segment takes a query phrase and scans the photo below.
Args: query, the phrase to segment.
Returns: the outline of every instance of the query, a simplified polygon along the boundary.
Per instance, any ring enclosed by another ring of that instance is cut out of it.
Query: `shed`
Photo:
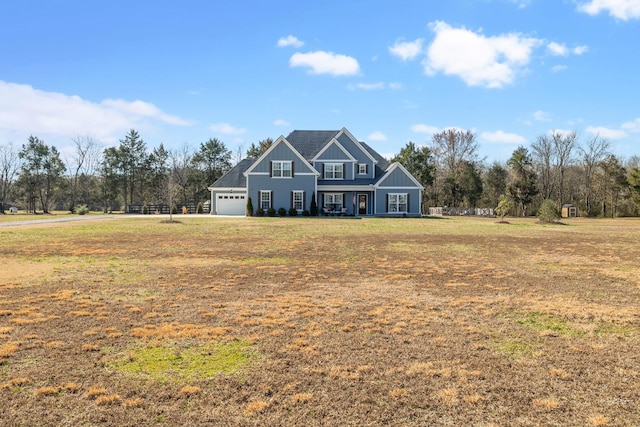
[[[561,216],[564,218],[574,218],[578,216],[578,209],[576,205],[572,204],[564,204],[562,205]]]

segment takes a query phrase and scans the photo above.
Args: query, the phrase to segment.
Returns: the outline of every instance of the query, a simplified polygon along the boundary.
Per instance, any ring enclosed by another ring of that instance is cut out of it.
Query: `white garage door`
[[[244,194],[230,193],[220,193],[216,195],[217,196],[216,205],[217,214],[222,215],[245,215],[246,209],[246,197]]]

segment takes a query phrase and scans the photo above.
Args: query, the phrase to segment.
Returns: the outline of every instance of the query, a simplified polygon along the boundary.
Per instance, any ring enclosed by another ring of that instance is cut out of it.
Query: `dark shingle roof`
[[[340,132],[335,130],[327,131],[299,130],[293,130],[286,138],[289,143],[307,160],[311,159],[333,138]]]
[[[209,187],[220,188],[227,188],[246,187],[246,177],[242,174],[258,159],[252,158],[245,158],[227,172],[213,184]]]

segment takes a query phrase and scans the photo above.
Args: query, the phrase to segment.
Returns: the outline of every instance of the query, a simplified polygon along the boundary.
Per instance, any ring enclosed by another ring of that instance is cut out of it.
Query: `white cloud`
[[[413,60],[423,52],[423,39],[417,39],[411,42],[397,41],[392,46],[388,47],[389,52],[393,55],[398,57],[404,61]]]
[[[481,139],[490,143],[516,144],[523,144],[527,141],[523,136],[513,133],[508,133],[500,130],[493,132],[485,132],[480,135]]]
[[[440,132],[441,130],[437,127],[424,124],[415,124],[411,126],[411,128],[412,132],[417,133],[434,134]]]
[[[582,3],[578,5],[578,10],[586,13],[590,15],[596,15],[603,11],[607,11],[613,17],[623,20],[635,19],[640,18],[640,2],[637,0],[592,0],[586,3]]]
[[[538,110],[533,113],[533,117],[535,121],[550,121],[550,115],[549,113],[544,111]]]
[[[590,126],[586,128],[586,131],[594,135],[597,135],[603,138],[608,139],[618,139],[627,137],[629,135],[624,130],[608,128],[600,126]]]
[[[553,55],[558,56],[567,56],[569,52],[569,50],[566,46],[566,45],[554,42],[551,42],[547,44],[547,48],[549,52]]]
[[[556,65],[551,68],[552,72],[556,73],[559,72],[563,71],[569,68],[565,65]]]
[[[383,133],[379,131],[375,131],[368,136],[368,140],[373,141],[385,141],[387,140],[387,136]]]
[[[354,90],[358,89],[365,90],[377,90],[384,89],[385,86],[383,82],[379,82],[375,83],[367,83],[351,84],[347,86],[350,90]]]
[[[138,128],[165,124],[179,126],[191,126],[193,122],[164,112],[154,105],[140,100],[130,101],[119,99],[106,99],[99,103],[90,102],[77,96],[72,96],[61,93],[38,90],[29,85],[4,82],[0,80],[0,128],[5,133],[21,136],[25,134],[45,134],[57,137],[69,137],[81,134],[93,135],[97,140],[105,142],[115,142],[123,133],[132,128]]]
[[[286,47],[291,46],[297,48],[299,48],[304,45],[304,42],[300,40],[296,37],[292,35],[288,35],[287,37],[283,37],[278,40],[277,45],[279,47]]]
[[[640,133],[640,118],[636,118],[635,120],[623,123],[621,127],[626,130],[630,132],[636,133]]]
[[[574,130],[556,129],[552,129],[548,131],[548,133],[549,135],[558,134],[564,137],[564,136],[568,136],[574,133],[575,132]]]
[[[516,4],[519,7],[517,8],[523,9],[529,6],[531,0],[508,0],[512,3]]]
[[[455,75],[461,78],[470,86],[481,86],[491,88],[499,88],[514,82],[517,74],[523,71],[530,60],[532,55],[532,50],[542,44],[542,40],[524,36],[516,33],[512,33],[488,37],[463,28],[453,28],[442,20],[429,24],[436,36],[427,51],[427,57],[423,63],[427,75],[435,75],[438,71],[448,75]]]
[[[391,82],[388,84],[390,89],[395,90],[399,90],[404,88],[404,84],[403,84],[399,82]]]
[[[358,74],[360,70],[359,65],[357,60],[349,56],[322,51],[304,53],[296,53],[291,56],[289,63],[291,67],[305,67],[310,68],[309,74],[329,74],[337,76],[345,76]]]
[[[573,48],[572,51],[575,55],[581,55],[587,52],[588,50],[588,46],[584,45],[580,45]]]
[[[276,126],[289,127],[290,125],[291,124],[287,121],[282,119],[277,119],[272,123]]]
[[[239,135],[245,133],[247,129],[241,128],[237,128],[227,123],[223,123],[211,124],[208,128],[213,132],[217,132],[228,135]]]

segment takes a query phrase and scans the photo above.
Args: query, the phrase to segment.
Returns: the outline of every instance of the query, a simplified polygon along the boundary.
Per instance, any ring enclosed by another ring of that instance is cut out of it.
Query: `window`
[[[367,164],[358,164],[358,174],[363,175],[363,174],[367,174],[368,172]]]
[[[271,206],[271,191],[261,191],[260,190],[259,195],[260,198],[259,207],[265,210],[269,209]]]
[[[292,169],[292,161],[271,161],[271,177],[287,178],[291,178],[293,176]]]
[[[302,211],[304,208],[304,192],[302,191],[293,191],[292,194],[292,207],[298,211]]]
[[[331,211],[340,211],[343,206],[343,193],[324,193],[324,207]]]
[[[408,208],[408,193],[398,193],[396,194],[388,194],[388,205],[387,212],[407,212]]]
[[[324,179],[344,179],[344,165],[341,163],[324,163]]]

